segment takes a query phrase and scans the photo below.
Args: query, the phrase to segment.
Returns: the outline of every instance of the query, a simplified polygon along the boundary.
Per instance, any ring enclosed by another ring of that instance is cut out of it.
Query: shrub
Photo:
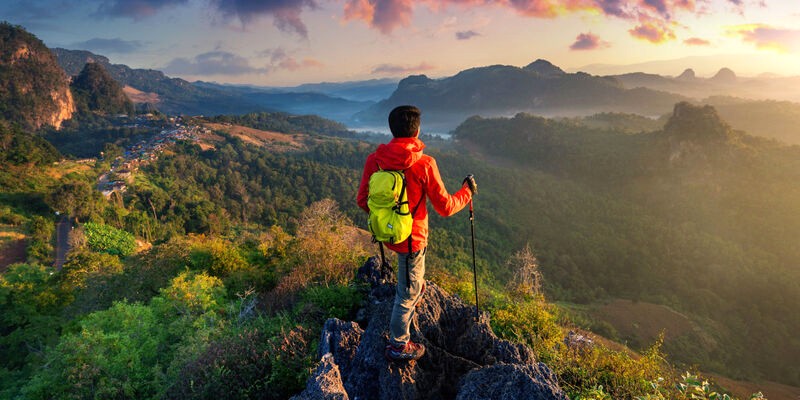
[[[516,302],[505,302],[492,311],[492,328],[500,337],[525,344],[531,347],[541,361],[547,362],[555,357],[556,347],[561,341],[563,335],[552,306],[548,305],[542,298]]]
[[[164,332],[151,308],[140,304],[115,303],[110,309],[90,314],[81,323],[80,332],[64,335],[56,348],[48,352],[47,359],[48,368],[39,369],[22,391],[29,398],[153,398],[159,391],[159,362],[163,360]]]
[[[359,236],[359,232],[339,210],[335,201],[326,199],[314,203],[301,213],[297,235],[292,245],[295,256],[283,265],[292,267],[279,281],[274,290],[269,293],[267,304],[273,310],[286,309],[292,305],[300,291],[313,285],[327,286],[345,285],[354,277],[356,268],[367,254],[364,243]]]
[[[69,292],[85,288],[87,286],[87,282],[101,280],[109,276],[122,273],[122,265],[118,257],[104,253],[95,253],[87,251],[77,251],[70,254],[69,261],[65,264],[59,277],[62,283],[62,289]]]
[[[190,253],[189,260],[193,268],[199,269],[207,271],[216,276],[225,277],[237,271],[242,270],[248,267],[248,263],[235,245],[218,238],[207,239],[203,236],[194,236],[200,242],[193,245]]]
[[[175,382],[166,393],[167,398],[219,399],[224,398],[251,399],[285,399],[302,390],[312,365],[310,338],[315,334],[299,326],[291,329],[283,329],[271,336],[264,329],[247,328],[233,336],[224,338],[212,344],[195,360],[184,366]]]
[[[597,344],[591,347],[578,349],[561,347],[557,358],[553,360],[549,364],[559,376],[562,387],[573,398],[594,398],[589,395],[600,388],[614,399],[624,398],[628,399],[647,393],[650,388],[650,382],[656,381],[659,377],[670,376],[671,372],[660,351],[661,341],[654,344],[642,357],[634,357],[627,353],[620,351],[614,351]]]
[[[55,228],[52,220],[41,216],[34,216],[29,223],[28,229],[30,233],[30,241],[27,251],[29,260],[42,262],[46,264],[53,259],[53,247],[51,243]]]
[[[202,272],[197,274],[185,271],[173,279],[170,286],[161,290],[159,298],[155,299],[164,301],[162,309],[166,311],[167,315],[188,316],[198,316],[209,312],[216,311],[219,306],[223,304],[225,294],[225,290],[221,280]]]
[[[327,287],[313,287],[308,289],[302,294],[302,298],[322,310],[325,314],[324,319],[331,318],[336,318],[346,320],[360,307],[363,299],[362,295],[356,287],[348,285],[338,285]]]
[[[92,250],[125,257],[132,254],[136,249],[136,242],[134,236],[126,231],[120,230],[110,226],[102,224],[87,222],[84,226],[86,236],[88,244]]]

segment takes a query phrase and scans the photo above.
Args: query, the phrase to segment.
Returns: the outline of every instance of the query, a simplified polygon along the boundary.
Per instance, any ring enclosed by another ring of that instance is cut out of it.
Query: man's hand
[[[469,188],[473,195],[477,194],[478,190],[477,188],[477,184],[473,175],[471,174],[470,174],[465,177],[463,183],[461,184]]]

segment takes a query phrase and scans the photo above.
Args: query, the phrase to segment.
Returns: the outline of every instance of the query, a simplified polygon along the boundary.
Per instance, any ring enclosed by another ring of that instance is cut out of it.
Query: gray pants
[[[410,264],[409,274],[411,282],[409,286],[406,279],[407,257],[407,253],[398,253],[399,259],[398,263],[396,293],[390,324],[390,340],[394,346],[398,346],[405,345],[410,339],[410,326],[417,303],[421,297],[421,292],[424,284],[425,266],[425,249],[412,253],[412,257],[408,257],[408,264]]]

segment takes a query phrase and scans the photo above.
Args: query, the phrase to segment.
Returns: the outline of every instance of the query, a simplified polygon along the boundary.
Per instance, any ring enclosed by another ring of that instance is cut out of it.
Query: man
[[[424,292],[425,255],[428,235],[428,213],[425,200],[429,199],[435,210],[442,216],[450,216],[464,208],[471,200],[478,187],[470,174],[464,181],[462,188],[450,196],[443,183],[435,159],[423,153],[424,144],[419,138],[421,111],[416,106],[398,106],[390,112],[388,120],[393,139],[387,144],[380,144],[376,151],[367,157],[357,197],[358,206],[368,212],[369,179],[378,169],[404,171],[409,208],[412,212],[413,221],[411,237],[402,243],[385,243],[388,248],[398,253],[398,264],[396,294],[390,324],[390,342],[386,348],[386,357],[392,360],[418,360],[425,352],[424,346],[410,341],[410,325],[416,305]],[[412,246],[409,253],[409,239]]]

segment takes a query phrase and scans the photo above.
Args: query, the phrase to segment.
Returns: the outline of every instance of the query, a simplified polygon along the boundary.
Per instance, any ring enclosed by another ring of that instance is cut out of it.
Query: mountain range
[[[732,69],[722,67],[713,77],[701,78],[689,67],[675,77],[642,72],[597,76],[581,72],[569,73],[548,61],[539,59],[524,67],[497,65],[467,69],[453,76],[434,79],[424,75],[409,76],[399,81],[383,79],[334,83],[317,83],[288,87],[269,87],[250,85],[233,85],[169,78],[160,71],[132,68],[110,62],[108,58],[87,51],[54,49],[59,63],[68,75],[76,75],[88,60],[100,63],[124,86],[126,94],[141,107],[144,103],[170,114],[242,114],[258,111],[278,111],[296,114],[315,114],[355,127],[385,131],[385,115],[396,105],[410,103],[420,106],[425,114],[425,129],[430,132],[447,133],[469,116],[509,116],[519,112],[530,112],[547,116],[581,116],[604,112],[622,112],[654,117],[668,115],[675,103],[687,100],[714,105],[735,129],[745,129],[754,134],[800,144],[800,139],[793,127],[800,118],[800,105],[785,100],[800,100],[793,88],[800,85],[800,77],[739,77]],[[784,100],[776,105],[766,99]]]
[[[411,103],[420,106],[424,113],[424,130],[430,133],[449,133],[469,116],[478,115],[485,117],[510,116],[522,111],[547,116],[581,116],[609,112],[625,112],[655,118],[669,114],[674,104],[685,100],[712,105],[736,129],[792,143],[800,143],[795,127],[800,120],[800,104],[787,101],[798,97],[793,88],[800,84],[800,77],[741,77],[729,68],[721,68],[713,77],[701,78],[691,68],[674,77],[641,72],[602,76],[580,72],[570,73],[545,60],[537,60],[524,67],[497,65],[467,69],[451,77],[433,78],[423,75],[410,76],[398,82],[386,79],[332,83],[317,83],[288,87],[267,87],[251,85],[232,85],[172,78],[157,70],[132,68],[111,62],[107,57],[86,51],[57,48],[52,51],[64,74],[56,66],[48,67],[55,72],[48,81],[66,83],[66,76],[76,77],[89,61],[102,66],[140,110],[156,109],[169,114],[210,115],[239,115],[254,112],[285,112],[295,114],[314,114],[357,128],[386,131],[385,116],[395,105]],[[31,126],[37,128],[43,124],[57,126],[70,116],[70,103],[65,96],[52,119],[41,112]],[[5,41],[7,59],[20,49]],[[5,78],[6,85],[22,81]],[[59,93],[52,90],[36,90],[40,93]],[[41,101],[36,103],[43,107],[49,102]]]

